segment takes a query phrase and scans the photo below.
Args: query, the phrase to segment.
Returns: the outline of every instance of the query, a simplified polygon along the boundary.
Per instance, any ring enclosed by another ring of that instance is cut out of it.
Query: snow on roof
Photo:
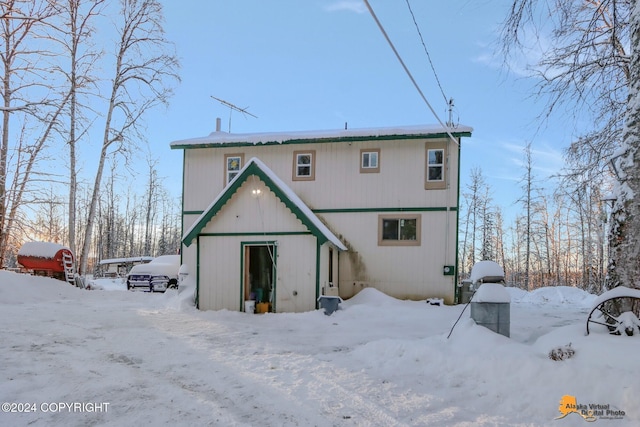
[[[18,256],[28,256],[42,258],[50,258],[54,257],[59,250],[64,249],[70,250],[69,248],[60,244],[51,242],[25,242],[22,246],[18,252]]]
[[[212,132],[209,136],[174,141],[169,145],[173,148],[184,148],[188,146],[237,144],[259,144],[276,143],[281,144],[291,141],[332,139],[348,139],[370,137],[421,135],[446,135],[448,130],[455,135],[469,134],[474,130],[470,127],[461,125],[448,129],[439,125],[416,125],[409,126],[369,128],[334,130],[311,131],[275,132],[253,133],[240,133],[234,134],[221,131]]]
[[[246,170],[253,165],[257,166],[278,188],[309,220],[335,247],[341,250],[347,250],[346,246],[334,235],[288,185],[277,176],[269,167],[256,157],[252,157],[237,174],[211,203],[189,229],[184,232],[182,240],[186,239],[196,228],[201,226],[201,222],[207,217],[208,213],[227,192],[227,191],[237,180],[246,178],[244,176]]]
[[[503,303],[508,303],[512,300],[509,293],[502,284],[498,283],[483,283],[479,288],[473,297],[473,301],[478,303],[482,302]]]
[[[470,279],[474,284],[479,281],[483,280],[492,281],[499,281],[500,279],[504,279],[504,271],[500,265],[493,261],[486,260],[477,262],[472,268]]]

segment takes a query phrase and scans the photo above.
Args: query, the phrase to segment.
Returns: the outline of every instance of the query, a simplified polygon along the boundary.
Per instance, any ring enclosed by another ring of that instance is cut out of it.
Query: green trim
[[[453,285],[454,287],[454,305],[460,302],[461,295],[460,294],[461,289],[457,285],[459,280],[458,276],[459,260],[459,240],[460,212],[456,209],[456,226],[455,243],[456,241],[455,250],[454,281]],[[461,142],[459,138],[458,147],[458,169],[457,196],[457,205],[460,206],[460,186],[461,164]]]
[[[326,209],[315,209],[311,210],[316,214],[337,213],[367,213],[390,212],[424,212],[457,211],[457,207],[449,207],[451,208],[443,207],[384,207],[382,208],[348,208]]]
[[[244,293],[244,283],[245,263],[244,242],[240,242],[240,270],[239,274],[240,274],[239,280],[240,286],[239,285],[240,290],[239,299],[239,311],[243,313]]]
[[[205,211],[201,210],[195,211],[187,211],[183,210],[182,214],[184,215],[182,216],[189,215],[200,215]],[[184,193],[184,188],[183,190],[183,195]]]
[[[185,184],[186,158],[186,154],[187,153],[183,152],[182,161],[182,168],[181,201],[181,209],[183,213],[181,216],[181,229],[180,236],[182,236],[185,230],[184,223],[185,219],[184,212],[184,204]],[[184,262],[182,247],[180,244],[180,264],[182,265]],[[197,305],[197,299],[196,301],[196,307]]]
[[[198,239],[196,249],[196,286],[195,305],[197,309],[200,309],[199,305],[199,301],[200,279],[200,241],[198,237]]]
[[[245,147],[263,146],[286,145],[296,145],[322,143],[336,143],[351,142],[374,141],[397,140],[424,139],[435,139],[450,138],[446,132],[439,132],[441,133],[425,134],[395,135],[339,137],[315,138],[299,138],[282,141],[268,140],[264,142],[255,143],[251,142],[238,142],[220,143],[212,142],[173,144],[169,145],[171,149],[191,149],[214,148]],[[451,134],[457,137],[470,137],[472,132],[454,132]]]
[[[241,174],[234,179],[225,189],[212,206],[207,211],[203,213],[200,219],[191,230],[188,235],[183,238],[182,242],[186,247],[190,246],[192,241],[197,237],[209,221],[214,217],[239,189],[250,176],[254,175],[258,177],[285,205],[319,241],[323,244],[329,240],[307,215],[302,212],[299,208],[260,167],[257,163],[253,162],[246,165]]]
[[[320,298],[320,281],[321,249],[321,245],[317,239],[316,248],[316,287],[315,306],[317,310],[319,307],[318,299]]]
[[[459,207],[455,206],[450,208],[444,207],[385,207],[363,208],[340,208],[318,209],[312,209],[313,214],[334,213],[351,213],[384,212],[419,212],[442,211],[457,211]],[[183,215],[200,215],[205,211],[183,211]]]
[[[294,231],[290,232],[239,232],[231,233],[233,232],[223,233],[202,233],[198,236],[217,237],[242,236],[280,236],[303,235],[313,235],[310,231]]]

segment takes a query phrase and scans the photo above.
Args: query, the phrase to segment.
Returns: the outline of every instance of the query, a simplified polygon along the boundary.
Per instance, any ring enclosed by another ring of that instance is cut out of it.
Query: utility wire
[[[448,103],[448,99],[445,94],[439,79],[427,48],[422,35],[414,14],[411,7],[409,0],[406,0],[407,5],[413,20],[414,24],[416,28],[422,44],[430,65],[436,80],[437,84],[446,103]]]
[[[433,108],[420,88],[399,54],[383,27],[369,3],[368,0],[364,0],[365,3],[371,15],[399,61],[408,76],[418,92],[436,119],[454,143],[458,144],[458,142],[452,134],[449,127],[443,123]]]

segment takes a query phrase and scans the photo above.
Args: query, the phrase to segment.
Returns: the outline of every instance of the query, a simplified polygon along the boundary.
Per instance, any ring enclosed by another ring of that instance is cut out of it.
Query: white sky
[[[349,128],[358,128],[434,124],[436,120],[422,100],[393,54],[362,1],[314,0],[279,0],[275,1],[237,0],[232,2],[186,0],[179,2],[161,0],[165,7],[167,37],[175,43],[182,65],[182,80],[168,110],[155,112],[149,119],[149,139],[155,154],[162,158],[161,174],[171,179],[166,185],[177,195],[181,189],[182,150],[169,150],[170,141],[209,135],[215,128],[216,117],[222,118],[222,130],[228,130],[231,117],[231,131],[240,133],[342,129],[347,121]],[[538,176],[542,178],[561,168],[561,150],[570,142],[572,126],[561,125],[561,120],[547,123],[539,130],[536,118],[542,107],[531,98],[534,82],[501,68],[502,60],[497,53],[497,33],[508,8],[507,3],[484,0],[461,0],[442,2],[413,0],[411,4],[446,97],[454,99],[460,123],[474,128],[473,136],[463,140],[462,163],[463,192],[471,168],[480,167],[492,188],[494,200],[509,210],[517,210],[523,154],[520,148],[532,140]],[[447,119],[445,99],[440,92],[407,6],[405,0],[370,0],[371,5],[426,96],[443,121]],[[210,96],[223,99],[254,114],[256,118],[233,112]]]

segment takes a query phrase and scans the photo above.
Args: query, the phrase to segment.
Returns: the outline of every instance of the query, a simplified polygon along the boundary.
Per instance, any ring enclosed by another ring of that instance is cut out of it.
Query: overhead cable
[[[449,102],[447,97],[445,94],[439,79],[427,48],[425,43],[421,32],[410,4],[409,0],[406,0],[407,5],[411,15],[423,47],[436,80],[438,86],[445,101],[445,104]]]
[[[392,50],[416,89],[434,116],[438,122],[445,130],[451,140],[458,144],[458,142],[452,134],[449,127],[443,123],[433,108],[420,88],[392,42],[386,32],[369,3],[368,0],[364,0],[366,6]]]

